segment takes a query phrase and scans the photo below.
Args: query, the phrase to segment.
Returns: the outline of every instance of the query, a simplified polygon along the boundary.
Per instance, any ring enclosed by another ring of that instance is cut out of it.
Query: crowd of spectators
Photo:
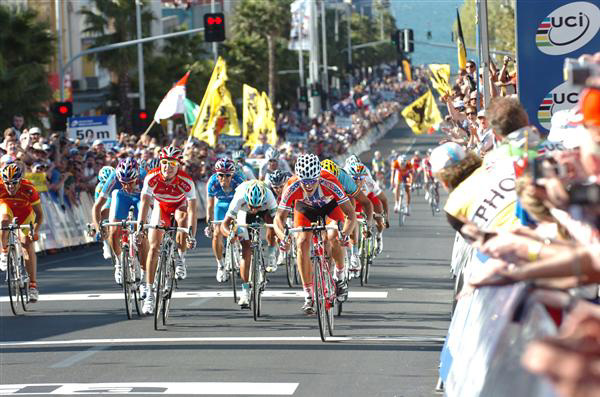
[[[441,129],[447,136],[430,155],[434,175],[450,193],[444,210],[451,226],[482,253],[490,257],[483,266],[464,269],[465,283],[459,296],[465,297],[478,288],[526,281],[534,286],[534,298],[544,304],[558,328],[558,334],[530,343],[522,356],[521,364],[531,372],[545,377],[552,383],[559,396],[597,396],[600,389],[600,317],[599,294],[600,272],[600,78],[589,78],[581,90],[579,103],[574,109],[557,112],[553,117],[550,135],[543,134],[530,124],[527,113],[514,94],[511,77],[507,70],[511,60],[506,57],[503,69],[494,76],[496,90],[489,104],[477,103],[478,88],[472,75],[476,65],[471,60],[467,70],[461,72],[450,94],[442,98],[450,112]],[[600,54],[582,56],[580,62],[596,68],[600,67]]]
[[[120,158],[131,157],[147,161],[157,157],[162,146],[174,143],[184,148],[184,170],[190,174],[195,181],[205,181],[211,176],[213,165],[219,157],[231,155],[233,150],[243,149],[249,157],[262,158],[269,146],[266,135],[260,136],[256,147],[233,147],[222,144],[212,147],[204,142],[188,136],[188,132],[182,124],[177,124],[172,134],[165,134],[158,137],[120,132],[116,144],[108,146],[102,141],[73,140],[62,134],[50,131],[43,132],[38,126],[28,125],[22,115],[16,114],[11,126],[5,130],[0,149],[0,164],[4,165],[12,161],[20,161],[26,173],[46,173],[48,193],[53,200],[64,206],[78,203],[80,194],[84,192],[93,193],[97,180],[98,171],[105,165],[116,166]],[[421,82],[401,82],[388,66],[385,72],[366,75],[362,81],[354,87],[353,95],[342,99],[313,120],[309,120],[303,111],[297,108],[279,113],[276,120],[278,140],[275,146],[292,168],[297,157],[306,152],[312,152],[324,157],[330,157],[344,154],[352,144],[365,137],[372,129],[394,113],[398,113],[403,103],[408,103],[424,90]],[[336,122],[336,118],[346,118],[351,121],[346,126]],[[295,133],[303,139],[292,140]],[[387,94],[385,99],[381,94],[384,90]]]

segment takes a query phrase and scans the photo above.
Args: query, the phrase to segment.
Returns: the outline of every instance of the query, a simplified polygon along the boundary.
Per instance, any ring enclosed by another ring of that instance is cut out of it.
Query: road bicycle
[[[398,222],[399,226],[401,226],[405,225],[408,208],[408,206],[405,199],[406,198],[405,187],[405,183],[401,183],[399,187],[400,191],[400,201],[402,205],[398,213]]]
[[[250,307],[253,312],[253,317],[256,322],[261,315],[262,292],[264,292],[267,282],[265,266],[265,260],[263,250],[263,242],[261,234],[261,230],[262,226],[269,227],[273,227],[273,224],[265,224],[256,222],[249,224],[238,224],[238,227],[247,228],[251,245],[252,257],[250,266],[249,283],[251,292]]]
[[[287,229],[287,233],[312,232],[311,258],[312,264],[314,292],[314,299],[316,306],[319,330],[322,342],[326,342],[328,336],[333,336],[334,326],[334,309],[338,303],[336,287],[333,277],[333,268],[331,260],[325,255],[325,249],[322,232],[329,230],[334,230],[338,232],[338,236],[341,235],[337,226],[331,225],[326,225],[322,218],[319,221],[311,224],[311,226],[304,226]]]
[[[236,276],[239,277],[240,273],[241,254],[242,250],[239,239],[235,239],[235,233],[232,232],[237,228],[235,221],[230,224],[230,232],[226,240],[224,264],[224,268],[231,282],[234,303],[238,303],[237,294]]]
[[[429,201],[432,213],[433,217],[434,216],[440,211],[439,206],[439,182],[437,181],[430,181],[427,185],[428,191]]]
[[[297,262],[296,255],[295,235],[290,235],[290,249],[284,253],[285,257],[285,261],[287,281],[289,287],[292,288],[295,286],[300,284],[298,271],[296,263]],[[288,227],[290,224],[290,218],[288,218]]]
[[[360,276],[359,276],[361,287],[368,283],[368,281],[370,270],[375,254],[375,247],[376,241],[375,234],[372,229],[367,223],[367,221],[363,216],[358,219],[358,226],[359,228],[358,233],[359,239],[358,246],[360,262]]]
[[[154,312],[154,329],[158,331],[161,321],[163,326],[167,324],[172,294],[176,286],[175,279],[175,262],[178,254],[177,250],[176,233],[181,232],[186,234],[189,239],[191,235],[192,227],[185,228],[181,227],[144,224],[142,230],[153,229],[161,230],[165,232],[159,250],[158,262],[155,274],[154,283],[154,289],[156,293]],[[175,224],[173,215],[171,218],[171,224]]]
[[[141,276],[141,267],[139,258],[137,237],[135,228],[139,224],[134,219],[134,209],[130,208],[127,219],[113,222],[103,223],[102,227],[121,227],[120,239],[121,241],[121,255],[120,259],[122,275],[122,284],[124,295],[127,318],[132,320],[134,306],[138,316],[141,316],[140,299],[139,289],[142,281]]]
[[[11,309],[15,316],[21,314],[21,308],[23,312],[27,312],[27,305],[29,301],[29,276],[25,267],[24,262],[23,250],[18,235],[18,230],[33,230],[32,225],[18,225],[17,218],[13,218],[12,223],[5,227],[1,227],[0,230],[9,231],[8,242],[8,252],[6,278]]]

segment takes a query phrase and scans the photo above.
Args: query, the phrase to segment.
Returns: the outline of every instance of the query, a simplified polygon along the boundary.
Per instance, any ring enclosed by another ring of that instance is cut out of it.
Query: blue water
[[[395,18],[398,28],[413,28],[414,41],[428,41],[433,43],[452,44],[454,48],[443,48],[415,43],[415,52],[411,54],[412,64],[417,65],[431,63],[449,63],[454,74],[457,69],[457,54],[456,45],[451,40],[452,27],[456,17],[456,9],[462,5],[463,0],[390,0],[390,9]],[[427,31],[431,31],[432,39],[427,39]],[[475,55],[468,53],[469,57]]]

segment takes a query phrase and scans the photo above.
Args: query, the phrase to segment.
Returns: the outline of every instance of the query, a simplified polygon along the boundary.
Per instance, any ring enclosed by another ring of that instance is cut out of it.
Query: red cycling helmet
[[[160,159],[173,159],[179,161],[177,162],[181,162],[183,157],[183,151],[179,148],[177,146],[171,145],[163,148],[160,153]]]

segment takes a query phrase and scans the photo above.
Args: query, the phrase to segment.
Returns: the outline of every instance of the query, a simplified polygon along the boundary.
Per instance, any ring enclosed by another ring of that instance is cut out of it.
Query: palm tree
[[[241,35],[249,35],[253,34],[266,41],[267,45],[268,61],[268,91],[272,103],[275,99],[275,84],[276,76],[275,53],[276,40],[287,40],[289,34],[291,15],[290,8],[291,0],[272,0],[268,1],[260,0],[243,0],[237,5],[235,20],[234,22],[236,34]]]
[[[5,128],[11,124],[13,113],[21,113],[25,118],[28,126],[33,122],[37,123],[40,114],[45,112],[45,105],[52,99],[52,91],[48,82],[47,67],[50,63],[54,52],[54,38],[47,23],[38,20],[36,11],[30,9],[20,12],[16,12],[4,6],[0,6],[0,88],[0,127]]]
[[[84,32],[94,37],[96,47],[136,39],[136,17],[135,0],[95,0],[94,2],[97,12],[89,9],[82,10],[81,14],[85,17],[86,28]],[[128,133],[132,130],[132,103],[128,96],[131,87],[130,70],[135,67],[137,59],[136,54],[136,46],[127,47],[98,53],[94,55],[100,65],[115,74],[118,80],[118,93],[121,124]],[[142,10],[142,27],[144,36],[149,36],[149,25],[153,17],[151,12],[147,10]]]

